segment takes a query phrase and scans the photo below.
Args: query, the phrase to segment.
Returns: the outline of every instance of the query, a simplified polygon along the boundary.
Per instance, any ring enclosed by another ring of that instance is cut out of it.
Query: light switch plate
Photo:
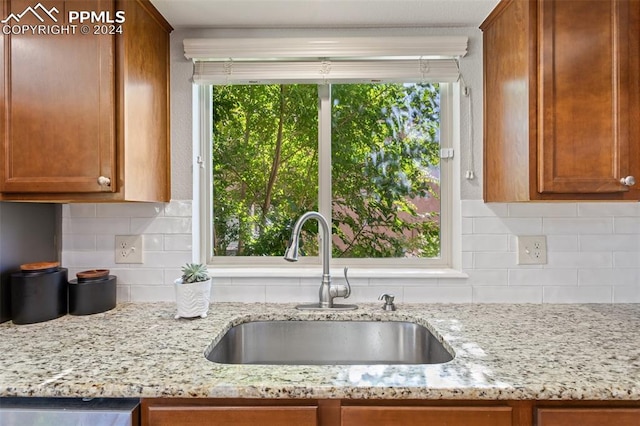
[[[518,264],[522,265],[543,264],[547,264],[547,251],[546,236],[517,236],[518,256]]]
[[[115,235],[115,263],[125,263],[129,264],[136,263],[143,264],[143,239],[142,235]]]

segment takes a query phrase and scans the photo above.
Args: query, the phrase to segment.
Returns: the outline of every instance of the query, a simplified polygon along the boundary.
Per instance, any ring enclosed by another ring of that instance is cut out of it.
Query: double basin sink
[[[224,364],[301,365],[358,365],[381,364],[434,364],[445,363],[452,360],[453,356],[445,347],[426,327],[408,321],[253,321],[234,326],[216,343],[209,346],[205,352],[205,357],[212,362]]]

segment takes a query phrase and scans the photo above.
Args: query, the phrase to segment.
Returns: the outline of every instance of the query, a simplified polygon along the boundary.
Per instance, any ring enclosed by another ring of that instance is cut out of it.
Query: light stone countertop
[[[112,311],[88,316],[67,316],[51,321],[28,325],[0,324],[0,396],[113,397],[189,397],[423,399],[541,399],[640,400],[640,304],[599,305],[421,304],[411,305],[399,304],[397,312],[383,312],[379,305],[360,305],[358,310],[331,314],[296,310],[292,304],[213,303],[206,319],[174,319],[174,306],[170,303],[147,303],[143,304],[120,304]],[[426,326],[446,341],[455,354],[454,360],[438,365],[300,366],[225,365],[212,363],[204,358],[204,350],[232,326],[247,320],[340,319],[409,320]]]

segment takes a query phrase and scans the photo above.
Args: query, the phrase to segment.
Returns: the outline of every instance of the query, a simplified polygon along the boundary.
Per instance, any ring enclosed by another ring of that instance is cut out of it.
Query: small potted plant
[[[186,318],[200,317],[206,318],[210,301],[211,279],[205,265],[194,263],[187,263],[182,269],[182,276],[174,281],[177,310],[175,317],[177,319],[181,317]]]

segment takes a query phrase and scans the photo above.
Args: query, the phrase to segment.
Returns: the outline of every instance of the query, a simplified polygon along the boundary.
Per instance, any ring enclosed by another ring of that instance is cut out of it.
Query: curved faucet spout
[[[331,236],[330,229],[328,222],[320,213],[314,211],[310,211],[303,214],[296,222],[293,228],[290,242],[285,252],[285,260],[293,262],[298,261],[300,235],[303,226],[308,219],[316,219],[318,222],[321,230],[322,248],[323,275],[329,276],[330,240]]]

